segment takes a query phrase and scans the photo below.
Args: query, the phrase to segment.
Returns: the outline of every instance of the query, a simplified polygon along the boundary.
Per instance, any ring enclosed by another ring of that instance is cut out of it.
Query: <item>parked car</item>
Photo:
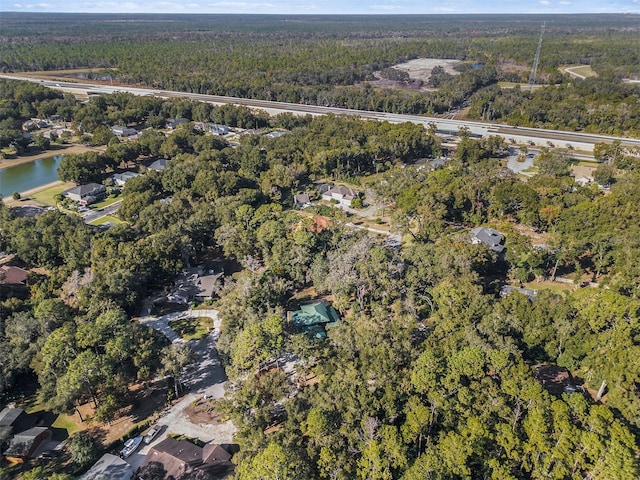
[[[57,457],[61,455],[61,451],[57,450],[47,450],[42,452],[39,456],[39,458],[48,459],[56,458]]]
[[[143,439],[142,435],[134,438],[128,439],[125,443],[123,448],[120,452],[120,456],[123,458],[129,457],[140,445]]]
[[[162,426],[156,425],[148,431],[146,435],[143,437],[145,445],[146,444],[150,444],[154,438],[158,435],[161,430]]]

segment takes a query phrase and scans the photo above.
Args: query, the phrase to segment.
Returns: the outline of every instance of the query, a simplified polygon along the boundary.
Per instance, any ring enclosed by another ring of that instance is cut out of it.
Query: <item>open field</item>
[[[572,65],[567,66],[562,66],[558,68],[562,73],[566,73],[574,77],[578,78],[583,79],[591,77],[597,77],[597,72],[593,71],[590,65]]]

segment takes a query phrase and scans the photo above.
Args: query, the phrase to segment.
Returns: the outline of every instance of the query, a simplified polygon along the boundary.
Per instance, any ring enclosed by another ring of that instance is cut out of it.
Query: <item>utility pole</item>
[[[532,91],[534,85],[536,81],[536,77],[542,43],[546,22],[543,22],[539,39],[536,52],[532,69],[529,79],[530,87]]]

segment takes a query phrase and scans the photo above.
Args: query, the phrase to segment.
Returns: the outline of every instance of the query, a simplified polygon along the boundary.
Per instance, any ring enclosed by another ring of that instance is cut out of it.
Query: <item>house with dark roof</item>
[[[0,445],[4,444],[11,436],[15,432],[20,432],[28,429],[33,426],[34,421],[22,408],[12,408],[6,407],[0,413]]]
[[[88,184],[80,185],[66,191],[64,194],[67,198],[77,202],[82,205],[88,205],[96,202],[102,199],[106,196],[106,188],[104,185],[95,183],[90,183]]]
[[[118,125],[116,125],[111,128],[113,134],[118,137],[130,137],[136,135],[138,132],[134,129],[129,127]]]
[[[167,300],[176,303],[187,303],[192,300],[202,301],[211,299],[220,285],[219,280],[223,276],[223,272],[205,274],[203,267],[194,267],[186,270],[177,278],[175,283],[176,287],[167,296]]]
[[[301,305],[299,310],[287,312],[287,320],[292,326],[313,336],[320,339],[326,338],[326,329],[335,327],[339,325],[340,319],[338,314],[334,307],[325,301],[317,301],[309,304]]]
[[[223,479],[233,473],[234,465],[230,460],[232,456],[218,444],[208,444],[200,447],[188,441],[168,437],[151,448],[138,472],[138,477],[142,480],[156,480],[160,478],[197,478],[201,480],[208,480]]]
[[[471,240],[473,244],[483,244],[496,253],[501,253],[504,249],[504,242],[505,238],[502,234],[491,228],[477,227],[471,230]]]
[[[581,386],[577,385],[573,377],[567,368],[554,365],[546,365],[540,364],[534,366],[536,379],[541,385],[545,389],[551,393],[558,395],[565,393],[574,393],[582,390]]]
[[[22,463],[27,459],[33,457],[41,443],[52,438],[52,432],[46,427],[33,427],[28,430],[15,434],[11,440],[8,448],[4,453],[5,458],[11,463]]]
[[[190,120],[186,118],[179,118],[175,119],[171,119],[167,120],[166,124],[167,128],[174,129],[180,125],[190,122]]]
[[[150,170],[160,171],[164,170],[167,166],[170,160],[166,159],[158,159],[149,165],[148,168]]]
[[[80,480],[130,480],[134,475],[133,469],[126,461],[115,455],[107,453],[102,456],[84,475],[80,477]]]

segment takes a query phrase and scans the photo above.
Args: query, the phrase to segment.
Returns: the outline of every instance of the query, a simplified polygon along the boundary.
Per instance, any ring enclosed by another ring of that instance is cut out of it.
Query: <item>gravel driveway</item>
[[[206,316],[214,319],[214,327],[208,336],[198,341],[190,341],[189,346],[193,349],[195,361],[192,366],[183,377],[183,382],[190,392],[183,397],[181,401],[173,406],[156,422],[165,427],[150,445],[145,445],[126,460],[136,471],[143,462],[151,447],[165,438],[168,433],[181,434],[207,442],[223,444],[233,444],[233,437],[237,429],[230,420],[224,423],[212,424],[193,424],[186,415],[184,411],[190,404],[206,395],[207,398],[218,399],[222,398],[225,393],[224,386],[227,379],[224,369],[219,359],[215,344],[220,332],[221,321],[216,310],[189,310],[189,311],[170,314],[159,318],[147,317],[140,319],[142,323],[162,332],[171,339],[169,335],[177,337],[173,341],[181,341],[175,332],[168,327],[168,321],[183,316]]]

